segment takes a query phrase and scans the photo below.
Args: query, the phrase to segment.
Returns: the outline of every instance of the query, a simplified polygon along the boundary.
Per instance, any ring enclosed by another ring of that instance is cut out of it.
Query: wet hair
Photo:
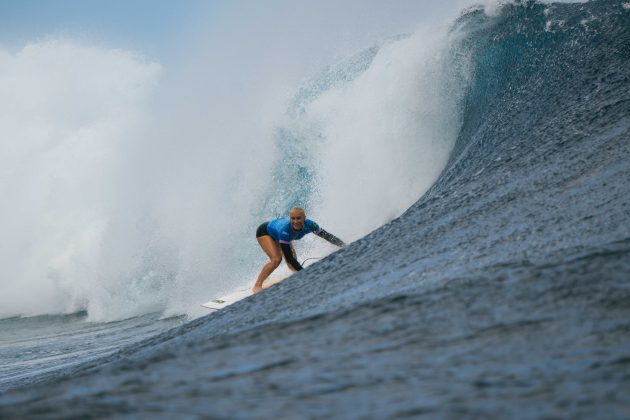
[[[299,207],[295,206],[297,207],[292,207],[289,213],[291,213],[295,211],[298,211],[305,215],[305,212],[303,208]]]

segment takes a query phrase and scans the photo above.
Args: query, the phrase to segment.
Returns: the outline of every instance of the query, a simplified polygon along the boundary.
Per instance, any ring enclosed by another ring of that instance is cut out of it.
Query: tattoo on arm
[[[340,239],[334,235],[328,232],[323,229],[320,229],[320,231],[317,235],[336,246],[340,247],[344,247],[346,244]]]

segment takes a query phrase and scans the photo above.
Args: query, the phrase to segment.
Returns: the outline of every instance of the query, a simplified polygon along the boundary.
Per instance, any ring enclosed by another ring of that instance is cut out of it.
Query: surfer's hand
[[[256,285],[252,288],[252,292],[255,293],[257,293],[263,290],[263,287],[258,285]]]

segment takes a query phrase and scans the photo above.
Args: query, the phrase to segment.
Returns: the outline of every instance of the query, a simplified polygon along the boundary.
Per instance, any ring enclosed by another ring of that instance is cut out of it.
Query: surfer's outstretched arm
[[[319,229],[321,230],[315,234],[329,242],[339,247],[343,247],[347,245],[340,239],[334,235],[328,232],[323,229]]]
[[[299,271],[303,269],[303,268],[300,264],[296,259],[290,244],[281,242],[280,244],[280,248],[284,256],[287,265],[295,271]]]

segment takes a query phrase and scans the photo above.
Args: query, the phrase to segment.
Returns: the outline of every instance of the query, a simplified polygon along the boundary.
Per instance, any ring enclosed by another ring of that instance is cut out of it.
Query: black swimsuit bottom
[[[270,236],[268,232],[267,233],[267,228],[268,222],[265,222],[258,227],[256,231],[256,238],[258,238],[264,236]]]

